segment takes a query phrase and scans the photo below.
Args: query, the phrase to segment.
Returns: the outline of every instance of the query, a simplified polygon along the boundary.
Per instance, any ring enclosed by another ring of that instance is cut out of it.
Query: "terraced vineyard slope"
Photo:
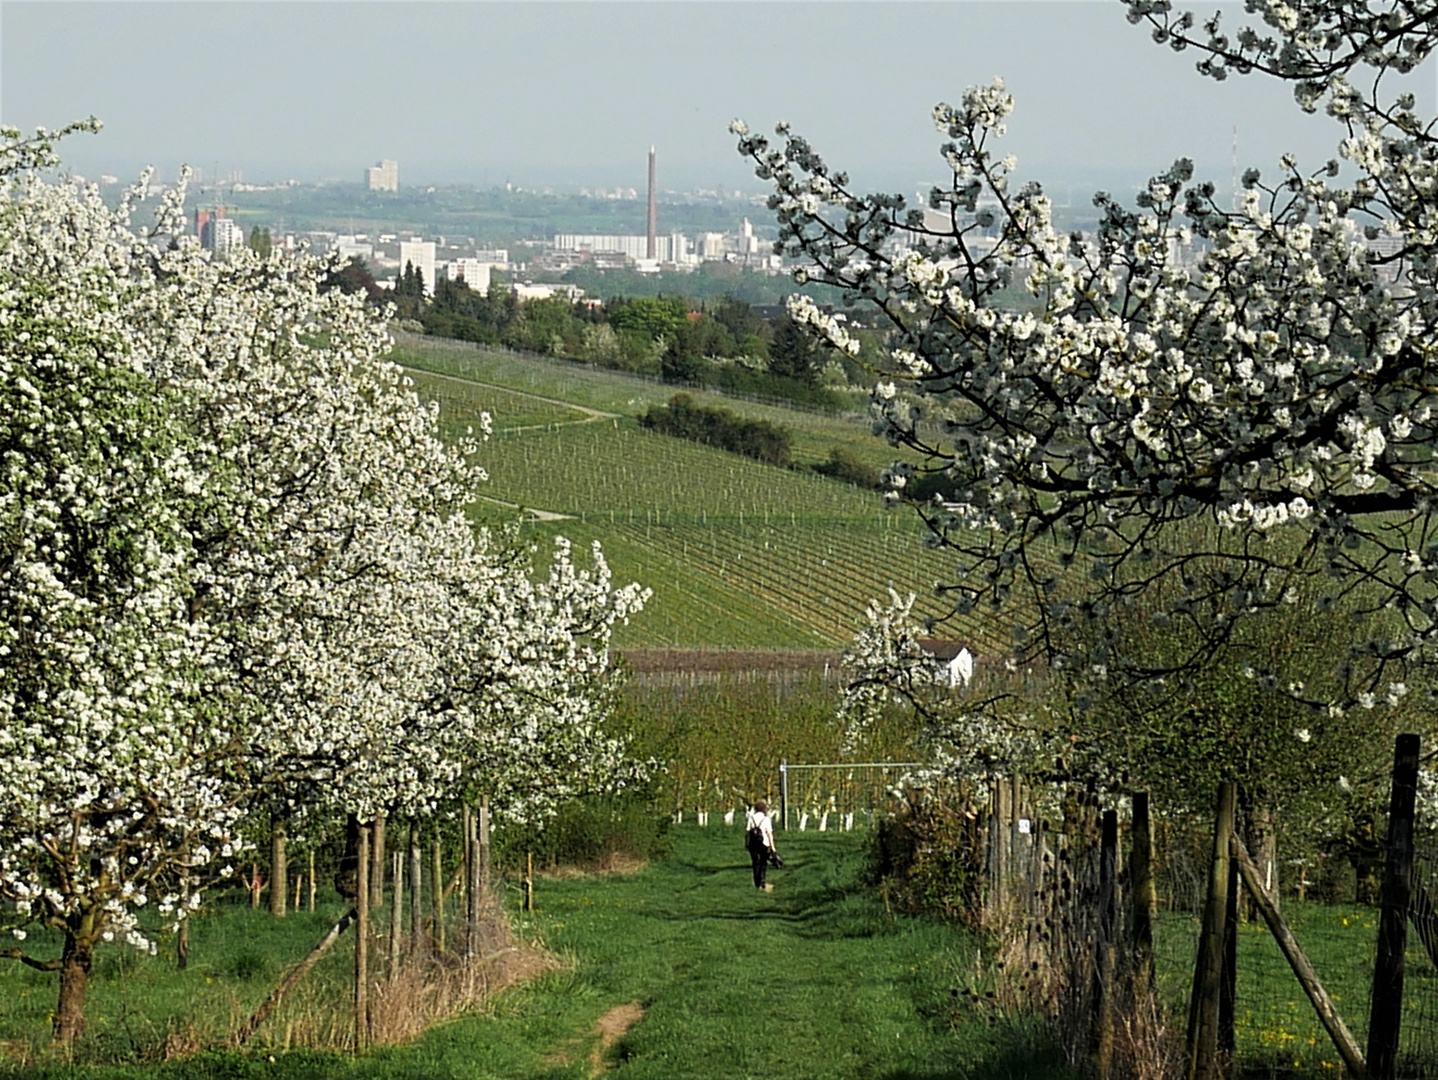
[[[849,642],[870,601],[884,597],[889,586],[918,594],[926,616],[943,614],[932,587],[946,573],[946,557],[923,548],[921,525],[910,512],[886,509],[878,495],[807,471],[774,468],[725,452],[648,432],[635,419],[652,404],[667,401],[674,388],[618,373],[410,338],[399,352],[423,396],[439,402],[444,429],[459,435],[486,409],[495,416],[495,433],[482,452],[494,503],[478,512],[497,521],[525,507],[525,533],[539,542],[560,532],[579,544],[600,540],[618,580],[638,580],[654,590],[654,599],[641,618],[619,633],[620,646],[723,648],[832,648]],[[699,399],[789,427],[795,434],[795,456],[802,464],[823,461],[835,445],[876,464],[891,460],[891,451],[867,433],[865,421],[745,402],[705,393]],[[990,655],[1007,648],[1007,634],[980,613],[942,632]]]

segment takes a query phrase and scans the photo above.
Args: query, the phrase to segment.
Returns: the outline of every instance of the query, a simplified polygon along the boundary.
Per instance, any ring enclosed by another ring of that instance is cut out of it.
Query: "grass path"
[[[1013,1029],[959,1012],[953,990],[970,985],[975,946],[964,933],[930,923],[888,918],[873,895],[856,884],[862,856],[855,838],[813,833],[780,836],[788,867],[772,873],[773,893],[754,891],[738,829],[680,827],[671,857],[636,874],[540,880],[536,913],[524,926],[568,962],[568,967],[498,1002],[491,1018],[469,1018],[394,1056],[374,1076],[480,1077],[567,1080],[603,1075],[618,1080],[984,1080],[1062,1075],[1050,1064],[1015,1051]],[[472,1039],[497,1057],[460,1066],[459,1045]]]
[[[1021,1032],[953,993],[973,988],[975,945],[965,933],[936,924],[888,917],[874,894],[857,883],[863,855],[854,836],[788,833],[779,839],[789,867],[772,873],[773,893],[754,891],[738,829],[677,827],[671,856],[635,874],[539,879],[536,914],[524,918],[522,930],[565,960],[565,968],[498,997],[486,1013],[460,1017],[406,1046],[381,1049],[358,1059],[311,1053],[201,1055],[156,1066],[87,1067],[39,1066],[12,1072],[26,1080],[229,1080],[594,1080],[992,1080],[1065,1076],[1048,1059],[1023,1053]]]

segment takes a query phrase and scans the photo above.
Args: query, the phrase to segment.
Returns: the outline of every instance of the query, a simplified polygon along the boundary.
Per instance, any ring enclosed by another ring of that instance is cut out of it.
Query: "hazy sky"
[[[1068,182],[1113,184],[1150,175],[1181,154],[1195,157],[1200,173],[1227,187],[1236,126],[1241,164],[1269,168],[1286,149],[1317,165],[1332,155],[1340,132],[1332,121],[1299,113],[1287,88],[1255,75],[1216,85],[1193,72],[1194,54],[1176,55],[1127,22],[1118,0],[988,0],[829,2],[650,0],[646,2],[4,2],[0,4],[0,122],[26,129],[95,114],[106,123],[102,135],[75,137],[63,151],[75,171],[132,174],[148,163],[170,177],[180,163],[243,172],[247,180],[342,178],[356,180],[381,156],[400,160],[403,183],[643,185],[646,151],[658,146],[661,186],[761,186],[736,155],[726,125],[738,115],[765,131],[782,118],[810,139],[830,163],[873,185],[907,190],[942,177],[930,107],[1000,73],[1019,100],[1006,145],[1021,158],[1020,172],[1046,179],[1061,202]]]

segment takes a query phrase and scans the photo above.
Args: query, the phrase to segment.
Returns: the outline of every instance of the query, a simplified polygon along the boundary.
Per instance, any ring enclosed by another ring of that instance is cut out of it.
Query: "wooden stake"
[[[363,823],[359,828],[356,894],[356,932],[354,1004],[354,1032],[356,1053],[363,1052],[369,1041],[369,1005],[368,996],[369,962],[368,949],[370,888],[369,875],[371,827]]]
[[[527,863],[526,876],[524,880],[524,896],[523,909],[527,912],[533,912],[534,908],[533,863],[532,851],[527,856]]]
[[[312,913],[316,908],[316,889],[315,854],[312,848],[308,855],[309,868],[308,909]]]
[[[441,954],[445,951],[444,914],[444,891],[442,887],[443,866],[441,843],[437,827],[432,847],[431,870],[431,886],[433,910],[433,928],[432,933],[437,953]]]
[[[1404,961],[1414,853],[1413,836],[1420,740],[1417,734],[1400,734],[1396,739],[1381,906],[1372,993],[1368,1045],[1369,1071],[1374,1080],[1391,1080],[1395,1076],[1403,1007]]]
[[[478,851],[478,884],[480,889],[485,891],[489,889],[491,872],[490,849],[490,815],[489,796],[486,794],[481,797],[477,826],[476,840]]]
[[[264,1021],[282,1001],[284,997],[325,954],[342,934],[358,917],[357,908],[351,907],[311,951],[264,1000],[248,1021],[238,1029],[230,1041],[231,1047],[242,1047]]]
[[[372,849],[371,886],[370,905],[375,911],[385,905],[386,847],[386,814],[380,813],[375,817]]]
[[[423,922],[424,912],[422,892],[423,879],[422,872],[423,860],[418,826],[412,823],[409,832],[409,843],[411,890],[411,954],[417,962],[424,954]]]
[[[479,916],[479,885],[480,875],[477,840],[475,834],[475,817],[471,815],[467,818],[469,859],[467,867],[468,879],[466,885],[466,962],[473,962],[478,953],[477,943]]]
[[[1191,1080],[1212,1080],[1227,1075],[1227,1062],[1220,1061],[1220,1047],[1224,1040],[1220,1033],[1221,1000],[1223,989],[1230,875],[1230,839],[1233,835],[1237,786],[1231,781],[1220,784],[1215,818],[1210,879],[1190,1005],[1186,1047],[1186,1076]]]
[[[284,822],[277,817],[272,820],[271,841],[271,883],[269,905],[270,912],[274,917],[283,918],[286,914],[288,895],[287,864],[287,839]]]
[[[393,867],[391,873],[394,893],[389,930],[389,946],[390,982],[396,981],[402,964],[402,931],[404,904],[404,877],[403,860],[399,851],[394,851],[393,856]]]
[[[1130,868],[1134,998],[1142,1004],[1153,984],[1154,969],[1153,930],[1157,902],[1152,859],[1152,831],[1148,792],[1135,792],[1132,801],[1133,809]]]

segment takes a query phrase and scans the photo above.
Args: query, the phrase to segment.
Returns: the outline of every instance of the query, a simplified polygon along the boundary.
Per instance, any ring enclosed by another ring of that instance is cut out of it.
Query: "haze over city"
[[[383,157],[404,162],[406,184],[643,186],[646,148],[658,146],[662,187],[762,188],[737,155],[726,125],[737,116],[764,130],[785,119],[861,185],[907,190],[942,178],[929,111],[937,100],[956,100],[967,85],[1003,75],[1018,101],[1005,148],[1019,156],[1021,174],[1047,179],[1057,199],[1084,199],[1090,185],[1123,189],[1187,154],[1222,187],[1230,180],[1236,128],[1239,166],[1271,167],[1285,150],[1316,166],[1333,154],[1339,131],[1330,119],[1299,115],[1286,87],[1256,77],[1215,84],[1194,73],[1193,60],[1152,44],[1145,30],[1127,25],[1121,4],[1099,0],[920,3],[879,1],[863,3],[5,3],[0,11],[0,121],[26,130],[96,114],[106,125],[101,136],[70,139],[62,151],[71,169],[128,176],[152,164],[168,179],[182,162],[255,181],[363,180],[363,170]]]

